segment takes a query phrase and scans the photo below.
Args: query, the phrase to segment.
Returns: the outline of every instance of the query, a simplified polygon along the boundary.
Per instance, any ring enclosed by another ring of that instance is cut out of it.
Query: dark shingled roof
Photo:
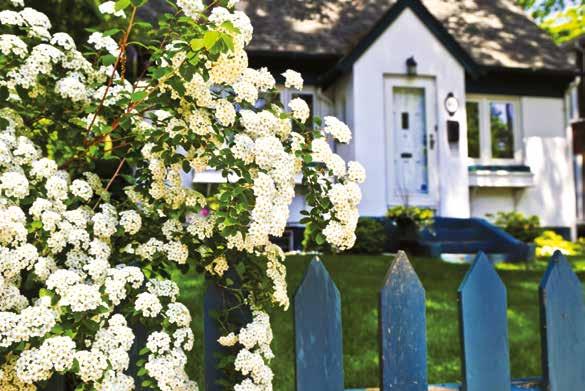
[[[253,53],[269,52],[276,54],[324,55],[340,57],[347,55],[390,9],[397,0],[249,0],[240,2],[239,7],[250,16],[255,30],[254,38],[249,49]],[[422,0],[423,4],[479,66],[558,71],[566,71],[574,69],[563,50],[558,47],[547,34],[542,30],[511,0]]]

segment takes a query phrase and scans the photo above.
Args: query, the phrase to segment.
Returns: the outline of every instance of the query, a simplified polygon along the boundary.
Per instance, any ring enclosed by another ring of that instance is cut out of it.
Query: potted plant
[[[419,233],[421,230],[429,228],[432,224],[434,219],[434,210],[427,208],[417,207],[406,205],[400,205],[388,209],[386,217],[396,225],[398,240],[398,248],[405,249],[415,250],[417,247]]]

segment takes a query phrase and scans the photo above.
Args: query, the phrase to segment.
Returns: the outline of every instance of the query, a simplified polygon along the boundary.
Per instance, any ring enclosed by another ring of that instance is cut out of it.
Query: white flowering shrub
[[[223,362],[230,390],[271,390],[273,374],[270,368],[272,331],[266,310],[272,306],[289,308],[283,251],[270,240],[283,234],[295,192],[295,179],[301,177],[310,209],[303,213],[314,228],[315,240],[343,251],[353,245],[361,195],[359,185],[365,178],[364,168],[357,162],[346,163],[329,147],[328,138],[349,143],[352,134],[346,125],[331,116],[313,126],[307,104],[299,98],[291,101],[287,110],[275,104],[259,109],[255,103],[275,92],[275,78],[265,69],[249,69],[245,48],[252,38],[252,27],[246,15],[233,9],[237,0],[218,0],[208,7],[198,0],[177,0],[173,13],[163,15],[146,44],[131,41],[132,28],[150,26],[135,17],[144,0],[104,1],[99,8],[106,18],[126,19],[127,29],[91,33],[86,46],[80,49],[67,33],[52,32],[49,18],[17,0],[11,0],[13,8],[0,11],[0,307],[0,390],[32,390],[55,374],[65,374],[79,385],[77,390],[130,391],[138,381],[145,388],[166,391],[197,390],[184,368],[194,343],[189,309],[177,301],[180,289],[170,278],[171,270],[195,268],[232,293],[239,303],[253,310],[253,321],[242,327],[230,321],[229,308],[219,319],[226,335],[218,341],[234,353]],[[227,179],[209,198],[182,184],[184,172],[214,169]],[[141,77],[131,81],[126,78],[126,51],[130,45],[144,45],[150,53],[149,65]],[[129,376],[130,349],[136,340],[133,329],[139,323],[148,331],[136,377]],[[286,88],[302,89],[301,74],[288,70],[284,75]],[[96,161],[113,161],[111,172],[98,174]]]

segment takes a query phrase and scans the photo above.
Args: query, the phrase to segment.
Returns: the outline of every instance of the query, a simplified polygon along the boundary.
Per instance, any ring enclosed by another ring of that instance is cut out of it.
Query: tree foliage
[[[585,34],[585,0],[517,0],[517,3],[530,13],[535,20],[540,24],[540,26],[550,33],[557,43],[562,43],[578,37]]]

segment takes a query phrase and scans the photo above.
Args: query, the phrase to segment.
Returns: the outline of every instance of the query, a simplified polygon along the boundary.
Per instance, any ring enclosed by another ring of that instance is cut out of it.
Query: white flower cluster
[[[273,281],[273,288],[272,299],[274,303],[280,306],[285,310],[287,310],[290,304],[287,290],[286,275],[286,268],[283,262],[285,257],[283,250],[279,246],[272,244],[266,247],[266,253],[268,261],[267,264],[267,276]]]
[[[253,314],[253,321],[240,330],[238,337],[238,342],[244,347],[237,354],[235,362],[235,369],[241,373],[245,378],[242,382],[234,387],[234,390],[243,391],[251,389],[262,391],[272,391],[272,386],[273,372],[267,364],[274,356],[270,348],[270,344],[273,337],[268,314],[256,310]],[[233,337],[228,336],[228,339],[233,339]]]
[[[99,10],[102,14],[107,15],[112,15],[118,17],[125,17],[125,15],[124,11],[120,10],[116,11],[116,2],[112,1],[107,1],[99,5]]]
[[[306,122],[310,115],[310,109],[307,103],[301,98],[294,98],[289,102],[288,106],[292,111],[293,117],[302,123]]]
[[[324,119],[324,129],[323,129],[326,134],[330,134],[333,138],[342,143],[349,143],[351,140],[351,131],[348,126],[341,121],[334,117],[326,116]]]
[[[69,337],[53,337],[45,340],[39,348],[34,348],[23,351],[17,360],[15,370],[19,379],[26,383],[31,384],[39,381],[48,380],[54,371],[58,371],[62,372],[68,370],[72,366],[75,355],[75,342]]]
[[[39,346],[32,345],[16,357],[14,362],[2,369],[24,386],[48,379],[53,373],[71,371],[74,360],[78,363],[77,376],[84,382],[93,384],[97,390],[131,391],[134,387],[133,379],[124,373],[128,369],[129,359],[128,353],[135,337],[122,315],[116,314],[107,319],[113,308],[129,298],[129,291],[139,291],[143,286],[144,276],[139,267],[122,265],[110,266],[113,238],[120,232],[134,234],[141,230],[142,220],[138,211],[130,210],[118,213],[112,204],[102,203],[98,212],[82,204],[91,200],[95,194],[105,194],[100,181],[88,173],[85,180],[71,180],[68,174],[58,170],[55,162],[39,156],[39,149],[26,138],[16,136],[14,126],[0,132],[0,300],[0,347],[7,348],[19,343],[40,340]],[[186,307],[175,301],[180,291],[175,283],[165,280],[149,280],[146,286],[147,291],[137,294],[135,302],[136,310],[148,318],[164,314],[173,329],[173,349],[191,349],[194,339],[189,328],[191,317]],[[70,337],[47,335],[60,321],[60,316],[67,312],[83,316],[87,313],[95,324],[97,331],[93,340],[82,341],[87,345],[78,348]],[[45,285],[44,295],[31,305],[20,292],[21,272],[33,272],[36,279]],[[27,236],[32,223],[39,235],[46,236],[46,255],[40,256],[43,244]],[[183,229],[175,223],[165,225],[166,233],[170,236]],[[175,360],[173,369],[182,368],[184,360]],[[181,378],[184,384],[193,385],[185,376]],[[176,378],[175,374],[165,370],[164,375]],[[26,198],[31,194],[36,195],[32,201]],[[163,383],[169,379],[160,378]],[[6,112],[9,117],[14,113]]]
[[[111,55],[117,57],[119,54],[119,48],[117,43],[114,39],[99,32],[93,32],[88,39],[88,43],[93,45],[94,48],[98,50],[104,49]]]
[[[150,353],[145,368],[149,375],[156,380],[158,386],[161,391],[198,391],[197,384],[189,379],[184,369],[187,359],[185,352],[191,351],[193,345],[194,337],[190,327],[191,317],[188,310],[182,303],[170,303],[165,314],[168,321],[173,328],[175,332],[155,331],[148,336],[146,347]],[[168,292],[169,286],[173,292],[174,290],[169,283],[150,281],[149,288],[160,293],[173,294]]]
[[[185,14],[185,15],[190,17],[195,20],[198,20],[201,12],[204,10],[205,6],[201,0],[177,0],[177,4]]]
[[[105,81],[105,76],[102,70],[95,70],[90,62],[86,60],[81,52],[77,50],[73,38],[65,33],[57,33],[53,35],[49,32],[51,25],[47,17],[31,8],[25,8],[19,12],[8,10],[0,11],[0,25],[11,26],[19,26],[21,35],[0,34],[0,52],[18,60],[11,62],[10,66],[5,66],[6,76],[0,81],[0,85],[7,87],[11,90],[18,86],[26,90],[31,98],[46,93],[47,82],[39,83],[41,77],[52,81],[54,88],[58,95],[73,102],[86,102],[89,96],[94,92],[89,84],[98,81]],[[96,39],[95,35],[92,40]]]
[[[365,170],[361,164],[357,162],[350,162],[346,165],[342,158],[332,152],[328,143],[323,139],[314,139],[311,146],[314,161],[324,163],[328,169],[340,182],[333,184],[327,195],[333,205],[328,223],[323,232],[327,242],[339,250],[345,250],[351,248],[355,242],[355,230],[359,217],[358,206],[361,200],[362,195],[358,184],[365,182]],[[336,126],[340,128],[344,128],[344,126],[337,124]]]
[[[302,77],[301,74],[295,71],[288,69],[290,70],[288,70],[282,74],[285,78],[285,87],[288,88],[293,88],[298,90],[302,90],[304,82]]]

